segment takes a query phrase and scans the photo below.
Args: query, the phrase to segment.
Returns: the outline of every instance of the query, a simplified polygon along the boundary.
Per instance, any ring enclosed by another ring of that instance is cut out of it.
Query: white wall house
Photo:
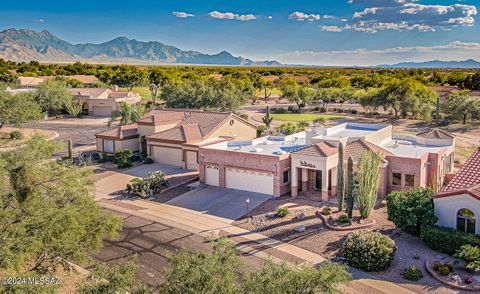
[[[438,218],[438,225],[444,227],[456,229],[465,232],[480,235],[480,226],[479,222],[480,214],[480,148],[469,159],[461,169],[442,191],[434,196],[434,204],[435,214]]]

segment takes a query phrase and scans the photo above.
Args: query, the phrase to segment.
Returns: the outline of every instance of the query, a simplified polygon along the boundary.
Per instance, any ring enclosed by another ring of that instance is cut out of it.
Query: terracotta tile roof
[[[421,132],[417,133],[416,136],[425,138],[430,139],[451,139],[455,138],[454,135],[442,130],[434,128],[435,129],[431,129]]]
[[[320,142],[320,143],[309,145],[297,150],[291,153],[296,154],[303,155],[318,156],[325,157],[333,155],[337,153],[338,153],[338,148],[332,146],[327,143],[323,142]]]
[[[138,137],[139,135],[137,131],[137,124],[133,123],[135,124],[130,124],[121,126],[96,134],[97,137],[104,138],[106,137],[109,138],[123,139],[132,138]]]
[[[478,149],[467,161],[457,174],[454,177],[442,191],[445,192],[449,191],[469,188],[480,185],[480,149]]]
[[[344,159],[347,160],[351,156],[354,161],[358,161],[366,152],[370,151],[379,154],[381,154],[383,157],[387,155],[393,155],[392,153],[367,141],[358,140],[347,144],[344,149]]]
[[[94,99],[106,91],[109,91],[109,89],[101,88],[69,88],[68,90],[75,96],[93,96]]]
[[[198,124],[186,124],[188,125],[183,125],[175,127],[171,129],[160,132],[150,136],[148,136],[148,139],[157,139],[169,141],[173,141],[187,143],[192,143],[201,141],[203,137]]]
[[[113,91],[109,94],[109,98],[116,99],[125,98],[136,95],[131,92],[123,91]]]
[[[153,110],[145,115],[142,119],[137,122],[140,124],[146,124],[161,125],[177,123],[181,122],[185,115],[181,112],[161,112],[157,110]]]

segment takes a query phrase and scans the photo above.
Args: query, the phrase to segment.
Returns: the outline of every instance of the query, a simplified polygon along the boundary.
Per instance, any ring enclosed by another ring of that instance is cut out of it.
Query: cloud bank
[[[180,18],[186,18],[195,17],[193,16],[195,15],[184,12],[174,12],[172,13],[175,17]]]
[[[397,47],[378,50],[369,50],[361,48],[353,50],[325,51],[298,51],[290,52],[279,55],[276,59],[283,63],[292,64],[306,64],[332,66],[370,66],[382,64],[393,64],[408,61],[419,62],[424,61],[437,60],[459,61],[469,59],[480,60],[480,42],[467,42],[456,41],[443,45],[431,46]]]
[[[233,20],[245,21],[256,20],[257,18],[255,15],[251,14],[244,14],[244,15],[232,13],[233,12],[225,12],[213,11],[209,13],[208,12],[208,16],[212,18],[218,19]]]

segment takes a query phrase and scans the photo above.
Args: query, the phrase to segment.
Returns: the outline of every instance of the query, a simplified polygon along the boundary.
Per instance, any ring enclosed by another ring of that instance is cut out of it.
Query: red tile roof
[[[467,161],[461,169],[441,192],[434,196],[436,198],[457,195],[465,193],[478,196],[480,200],[480,147]]]
[[[320,143],[309,145],[293,152],[291,153],[302,155],[319,156],[323,157],[327,157],[335,154],[338,153],[338,148],[332,146],[327,143],[323,142],[320,142]]]
[[[137,131],[137,124],[133,123],[135,124],[130,124],[121,126],[96,134],[97,137],[104,138],[109,138],[124,139],[135,138],[139,136],[138,132]]]
[[[379,154],[381,154],[383,157],[387,155],[393,155],[392,153],[367,141],[358,140],[347,144],[344,149],[344,159],[347,160],[351,156],[354,161],[358,161],[360,158],[364,156],[366,152],[370,151]]]
[[[416,136],[425,138],[430,139],[450,139],[455,138],[454,135],[442,130],[434,128],[435,129],[431,129],[417,133]]]

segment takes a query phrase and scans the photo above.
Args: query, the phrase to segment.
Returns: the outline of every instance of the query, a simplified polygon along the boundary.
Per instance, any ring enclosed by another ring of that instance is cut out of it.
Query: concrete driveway
[[[175,198],[165,203],[167,204],[176,206],[232,220],[236,220],[238,219],[247,213],[247,208],[246,199],[249,198],[248,211],[250,211],[262,203],[271,198],[271,195],[225,188],[204,185],[200,185],[197,189],[190,191]]]
[[[126,189],[126,185],[135,177],[146,177],[149,172],[160,171],[164,172],[167,176],[176,175],[180,175],[189,173],[192,171],[157,163],[152,164],[146,164],[133,168],[122,171],[106,171],[105,176],[97,180],[95,184],[95,197],[98,199],[107,198],[111,198],[116,196]]]

